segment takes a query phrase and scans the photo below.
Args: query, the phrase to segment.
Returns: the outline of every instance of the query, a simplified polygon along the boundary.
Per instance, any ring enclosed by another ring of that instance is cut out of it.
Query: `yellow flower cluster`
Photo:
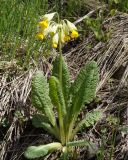
[[[52,41],[52,46],[53,48],[57,48],[59,42],[64,43],[76,38],[79,36],[76,26],[74,24],[67,20],[63,20],[58,23],[57,23],[54,21],[52,21],[53,18],[56,13],[49,13],[51,14],[46,14],[42,17],[42,21],[41,21],[38,23],[39,31],[36,36],[37,39],[42,40],[46,37],[50,37]]]

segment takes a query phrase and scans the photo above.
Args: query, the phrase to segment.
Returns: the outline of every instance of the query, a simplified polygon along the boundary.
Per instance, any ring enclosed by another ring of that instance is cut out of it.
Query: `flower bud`
[[[76,26],[74,24],[67,20],[67,25],[70,31],[77,30]]]
[[[59,39],[59,36],[57,32],[53,37],[52,42],[52,46],[53,48],[57,48]]]
[[[45,20],[51,21],[53,18],[56,12],[52,13],[46,14],[43,16],[44,21]]]

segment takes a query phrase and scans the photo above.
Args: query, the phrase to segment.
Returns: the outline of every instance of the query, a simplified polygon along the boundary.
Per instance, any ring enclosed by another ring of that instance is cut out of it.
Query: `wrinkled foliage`
[[[38,146],[37,147],[33,146],[29,147],[28,148],[25,153],[25,156],[30,159],[39,157],[44,156],[49,153],[53,151],[58,149],[62,151],[62,156],[65,159],[68,154],[70,148],[74,146],[87,146],[92,144],[86,140],[82,141],[73,141],[74,137],[77,133],[79,131],[84,127],[90,127],[101,118],[102,112],[101,110],[95,110],[92,112],[86,114],[85,118],[76,125],[76,121],[79,114],[83,107],[88,104],[94,99],[95,95],[96,88],[98,80],[98,68],[96,62],[92,61],[86,64],[80,71],[75,81],[71,85],[69,71],[67,65],[64,60],[63,56],[58,56],[54,62],[52,75],[47,82],[46,78],[39,70],[33,78],[32,83],[32,101],[33,105],[42,113],[34,115],[32,121],[34,126],[39,128],[40,127],[52,134],[56,137],[60,143],[56,142],[51,145],[50,144]],[[59,71],[60,67],[59,67],[62,62],[62,72]],[[53,108],[57,113],[57,118],[54,113]],[[57,120],[59,123],[58,125]]]

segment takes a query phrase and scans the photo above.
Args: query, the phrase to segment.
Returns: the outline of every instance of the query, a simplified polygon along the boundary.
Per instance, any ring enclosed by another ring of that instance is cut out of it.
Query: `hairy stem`
[[[59,113],[58,117],[59,117],[60,132],[60,136],[62,144],[63,146],[65,143],[65,135],[64,126],[63,119],[62,110],[60,110]],[[61,30],[60,28],[59,39],[59,55],[60,53],[59,57],[60,55],[59,68],[59,79],[61,87],[62,89],[62,50],[61,37],[60,38],[61,34]]]

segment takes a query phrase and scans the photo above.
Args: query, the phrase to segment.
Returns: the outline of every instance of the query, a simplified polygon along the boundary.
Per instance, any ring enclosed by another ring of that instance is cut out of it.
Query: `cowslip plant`
[[[92,61],[87,63],[84,67],[82,67],[74,82],[71,84],[69,71],[66,63],[62,55],[62,51],[61,49],[63,42],[61,37],[67,36],[71,38],[77,38],[78,34],[77,29],[74,24],[65,20],[67,22],[61,21],[60,20],[60,24],[57,24],[57,29],[55,33],[49,37],[54,39],[54,36],[58,35],[57,41],[57,45],[59,48],[59,53],[54,62],[53,63],[53,67],[52,74],[48,80],[45,76],[42,71],[38,71],[35,75],[32,80],[32,100],[33,106],[37,108],[41,112],[34,115],[32,121],[32,122],[35,127],[42,128],[52,135],[56,138],[57,142],[50,143],[37,146],[32,146],[28,147],[24,154],[27,159],[32,159],[44,156],[54,151],[59,150],[61,153],[61,159],[67,159],[69,153],[73,152],[73,148],[76,146],[88,146],[92,144],[88,140],[84,140],[76,141],[74,139],[75,135],[84,127],[90,127],[101,118],[102,111],[98,110],[95,110],[86,114],[82,120],[78,120],[78,117],[83,107],[88,104],[94,99],[95,95],[96,88],[98,80],[98,68],[96,62]],[[42,33],[46,32],[46,31],[50,25],[47,19],[43,19],[45,20],[41,24],[44,28],[42,29]],[[65,26],[67,28],[64,33]],[[62,36],[62,32],[65,35]],[[71,31],[72,27],[74,29]]]
[[[38,32],[36,36],[36,38],[40,40],[44,40],[45,39],[49,41],[49,39],[51,43],[53,48],[57,48],[60,41],[62,44],[78,37],[79,36],[76,26],[72,23],[66,19],[62,20],[59,19],[59,17],[58,13],[54,12],[55,13],[46,14],[43,16],[41,20],[38,24]],[[56,15],[57,17],[57,22],[55,21],[53,21],[53,19]]]

